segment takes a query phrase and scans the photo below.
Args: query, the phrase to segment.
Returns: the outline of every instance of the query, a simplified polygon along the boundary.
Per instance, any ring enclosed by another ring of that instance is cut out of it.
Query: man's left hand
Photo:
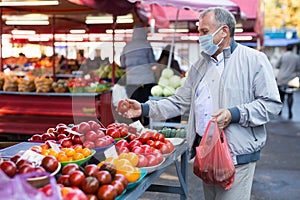
[[[215,117],[216,119],[217,124],[220,129],[224,129],[230,124],[231,120],[231,114],[229,110],[227,109],[221,109],[216,112],[212,114],[212,117]]]

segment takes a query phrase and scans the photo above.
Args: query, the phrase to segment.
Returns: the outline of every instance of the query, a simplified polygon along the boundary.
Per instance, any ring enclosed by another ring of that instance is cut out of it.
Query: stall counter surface
[[[129,200],[138,199],[145,191],[160,192],[171,193],[180,195],[180,199],[188,199],[188,188],[187,184],[188,168],[188,150],[186,142],[184,142],[177,146],[172,154],[170,154],[159,168],[153,172],[148,174],[138,183],[136,187],[127,190],[125,194],[124,194],[118,199]],[[154,184],[154,181],[159,178],[162,173],[166,171],[167,168],[173,164],[175,163],[178,179],[180,183],[180,186],[160,185]],[[22,142],[17,144],[0,150],[0,154],[4,157],[11,157],[21,151],[24,151],[35,145],[41,144],[40,143],[28,142]],[[92,159],[97,161],[97,158]]]

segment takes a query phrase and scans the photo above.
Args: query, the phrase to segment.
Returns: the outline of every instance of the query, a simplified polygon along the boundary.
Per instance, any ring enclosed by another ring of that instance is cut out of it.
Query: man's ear
[[[222,37],[225,38],[228,36],[230,36],[230,32],[229,27],[225,25],[222,29]]]

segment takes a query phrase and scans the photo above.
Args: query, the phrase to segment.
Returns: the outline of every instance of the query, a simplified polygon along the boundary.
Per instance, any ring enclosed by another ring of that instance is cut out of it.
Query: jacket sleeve
[[[240,119],[239,123],[245,127],[249,127],[247,126],[253,127],[265,124],[273,118],[281,111],[282,105],[274,75],[272,72],[272,67],[267,58],[263,53],[259,53],[253,61],[255,63],[251,63],[258,65],[257,71],[252,79],[253,83],[252,89],[254,93],[254,97],[253,101],[238,106],[240,113]]]

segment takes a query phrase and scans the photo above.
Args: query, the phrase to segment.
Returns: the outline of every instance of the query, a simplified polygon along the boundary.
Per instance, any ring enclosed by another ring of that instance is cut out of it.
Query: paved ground
[[[262,152],[261,160],[257,164],[252,191],[251,200],[300,200],[300,119],[300,90],[294,94],[293,119],[288,120],[286,106],[285,104],[282,115],[272,121],[267,125],[268,135],[267,143]],[[188,178],[189,200],[204,200],[202,188],[202,184],[199,178],[194,175],[192,171],[192,161],[189,165],[189,176]],[[159,183],[165,183],[177,185],[179,184],[176,176],[175,166],[170,166],[166,172],[156,181]],[[144,200],[153,199],[157,200],[162,199],[180,199],[178,195],[158,193],[146,192],[140,199]]]

